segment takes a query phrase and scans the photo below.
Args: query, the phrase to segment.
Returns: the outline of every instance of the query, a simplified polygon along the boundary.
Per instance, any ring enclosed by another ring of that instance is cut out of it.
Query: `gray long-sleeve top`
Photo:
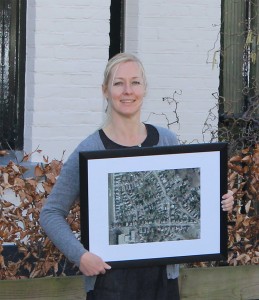
[[[79,179],[79,152],[86,151],[94,151],[105,150],[104,146],[100,138],[98,130],[81,142],[69,157],[62,169],[59,177],[40,214],[40,224],[50,239],[55,245],[70,261],[78,266],[80,265],[80,258],[87,250],[75,236],[66,220],[68,214],[72,205],[79,199],[80,186]],[[175,134],[166,128],[155,126],[159,134],[159,141],[157,146],[168,146],[178,144],[178,142]],[[176,278],[179,274],[179,269],[177,265],[167,265],[167,278]],[[96,276],[86,276],[85,287],[87,291],[92,290],[94,287]]]

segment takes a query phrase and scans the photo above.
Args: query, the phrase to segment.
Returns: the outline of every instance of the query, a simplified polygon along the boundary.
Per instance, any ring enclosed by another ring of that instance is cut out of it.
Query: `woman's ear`
[[[102,86],[102,91],[105,99],[108,99],[107,90],[107,86],[103,85]]]

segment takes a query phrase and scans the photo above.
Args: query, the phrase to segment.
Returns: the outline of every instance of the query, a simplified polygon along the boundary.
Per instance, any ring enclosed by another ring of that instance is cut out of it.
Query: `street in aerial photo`
[[[130,172],[112,173],[108,174],[109,212],[109,245],[144,243],[170,241],[200,239],[200,168],[186,168],[182,169],[158,170]]]

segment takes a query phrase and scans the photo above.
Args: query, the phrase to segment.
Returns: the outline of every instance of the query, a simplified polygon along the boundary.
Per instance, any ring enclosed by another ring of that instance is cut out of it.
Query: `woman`
[[[104,74],[104,79],[102,87],[103,93],[107,101],[107,120],[102,128],[85,139],[75,150],[64,165],[60,176],[41,213],[41,224],[48,236],[68,259],[78,265],[81,271],[85,276],[85,286],[87,294],[87,299],[104,300],[128,300],[160,300],[179,299],[178,279],[179,272],[178,265],[158,266],[123,269],[113,269],[99,257],[93,253],[88,252],[75,237],[65,219],[72,205],[79,196],[79,151],[95,151],[107,149],[117,149],[129,147],[169,146],[177,144],[176,135],[167,129],[142,123],[140,117],[142,104],[146,93],[147,84],[144,69],[138,58],[130,54],[122,53],[113,57],[107,64]],[[222,199],[222,210],[231,211],[233,206],[233,194],[230,190]]]

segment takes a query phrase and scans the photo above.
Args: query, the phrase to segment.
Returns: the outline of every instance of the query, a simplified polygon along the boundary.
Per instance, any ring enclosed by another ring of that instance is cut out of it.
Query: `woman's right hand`
[[[81,257],[80,262],[80,264],[79,268],[82,273],[87,276],[93,276],[106,273],[106,270],[110,270],[111,268],[111,266],[106,263],[98,256],[90,252],[85,252]]]

